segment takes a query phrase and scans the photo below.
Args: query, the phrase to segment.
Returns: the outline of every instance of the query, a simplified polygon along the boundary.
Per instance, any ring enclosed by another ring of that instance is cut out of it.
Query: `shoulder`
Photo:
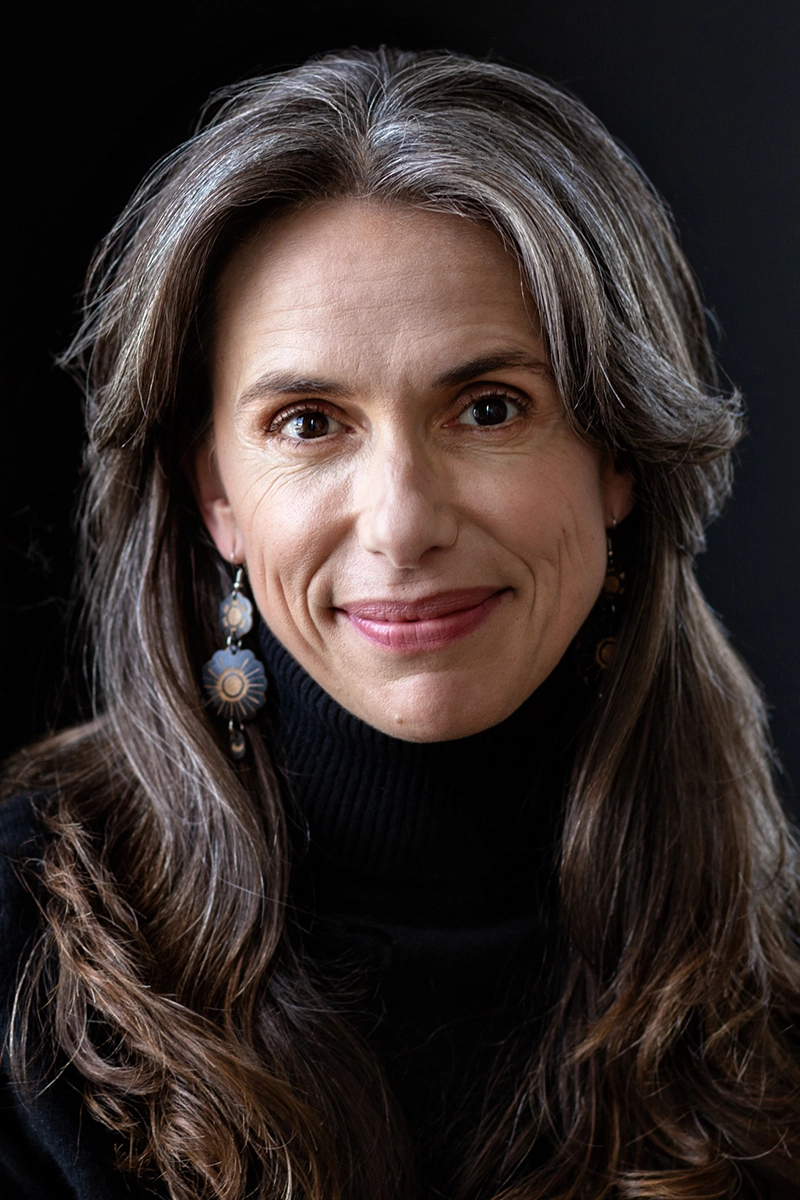
[[[0,802],[0,904],[13,903],[18,897],[22,888],[20,869],[24,862],[38,859],[41,855],[45,837],[42,815],[47,797],[41,793],[18,795]]]
[[[40,794],[23,794],[0,803],[0,989],[4,1000],[15,984],[20,960],[29,948],[40,922],[40,912],[32,884],[35,880],[35,864],[40,859],[45,839],[41,817],[45,797]]]
[[[11,797],[0,802],[0,881],[5,885],[7,874],[7,862],[14,859],[19,851],[24,851],[25,843],[40,841],[42,836],[42,821],[41,814],[46,798],[42,793],[26,793]]]

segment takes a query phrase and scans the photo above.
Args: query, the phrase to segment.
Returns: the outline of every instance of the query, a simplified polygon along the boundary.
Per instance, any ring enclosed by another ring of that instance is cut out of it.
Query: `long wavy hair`
[[[315,991],[287,928],[288,846],[282,802],[265,739],[254,737],[246,761],[232,763],[200,694],[199,667],[217,646],[216,611],[227,572],[203,529],[181,464],[210,419],[204,351],[214,279],[231,248],[256,221],[310,203],[354,196],[459,215],[489,224],[515,256],[540,316],[566,416],[579,436],[612,455],[634,478],[638,519],[637,571],[614,661],[585,724],[565,806],[560,862],[560,900],[567,959],[561,992],[509,1106],[490,1108],[453,1184],[452,1197],[516,1200],[710,1200],[800,1184],[798,866],[788,826],[775,795],[761,697],[698,589],[692,562],[730,489],[730,453],[741,433],[741,398],[719,388],[700,299],[663,205],[631,159],[575,98],[519,70],[457,56],[383,51],[330,56],[220,92],[198,133],[154,169],[103,243],[90,271],[83,325],[64,361],[84,380],[88,426],[87,487],[82,514],[82,572],[96,718],[26,751],[11,770],[13,786],[45,789],[48,835],[36,882],[46,918],[15,1012],[10,1054],[18,1079],[43,1036],[82,1073],[90,1113],[115,1132],[122,1168],[162,1182],[172,1199],[384,1200],[414,1196],[413,1154],[372,1052]]]

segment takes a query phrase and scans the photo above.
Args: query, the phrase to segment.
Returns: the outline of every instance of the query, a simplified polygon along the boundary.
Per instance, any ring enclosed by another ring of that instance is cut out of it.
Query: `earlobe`
[[[619,524],[632,510],[635,504],[633,476],[626,472],[618,470],[610,456],[606,456],[603,464],[601,480],[602,481],[604,522],[607,529]]]
[[[195,453],[190,474],[190,482],[203,520],[220,554],[227,560],[234,563],[245,562],[244,543],[220,474],[215,449],[210,439],[201,445]]]

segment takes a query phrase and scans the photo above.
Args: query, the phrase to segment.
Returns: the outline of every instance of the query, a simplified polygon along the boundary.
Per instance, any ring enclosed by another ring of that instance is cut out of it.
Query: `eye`
[[[521,414],[522,410],[521,404],[512,400],[508,394],[499,392],[481,396],[470,403],[458,416],[457,422],[461,424],[484,427],[501,425]]]
[[[344,426],[327,413],[319,409],[296,410],[281,417],[273,424],[272,429],[293,440],[309,440],[318,439],[343,430]]]

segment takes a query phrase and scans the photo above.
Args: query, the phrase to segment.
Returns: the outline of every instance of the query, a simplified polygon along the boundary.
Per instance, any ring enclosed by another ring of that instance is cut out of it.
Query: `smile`
[[[430,651],[442,648],[470,634],[486,620],[511,589],[484,587],[447,592],[407,602],[376,600],[356,601],[336,609],[363,638],[381,648],[396,652]]]

